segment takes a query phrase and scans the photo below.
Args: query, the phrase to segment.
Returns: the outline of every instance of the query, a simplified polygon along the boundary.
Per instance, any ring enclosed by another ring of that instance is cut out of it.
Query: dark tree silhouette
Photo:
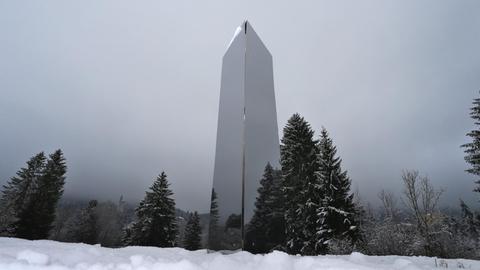
[[[200,218],[197,212],[195,211],[194,213],[190,215],[185,228],[184,241],[184,245],[185,249],[190,250],[197,250],[201,248],[201,235]]]
[[[246,229],[245,249],[253,253],[266,253],[275,249],[283,249],[285,237],[284,206],[283,197],[281,172],[275,169],[268,163],[265,168],[263,176],[260,182],[260,186],[258,189],[258,195],[255,204],[254,214]]]

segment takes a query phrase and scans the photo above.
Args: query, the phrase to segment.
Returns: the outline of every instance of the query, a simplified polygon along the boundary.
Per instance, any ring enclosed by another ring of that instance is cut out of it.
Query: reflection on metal
[[[263,174],[265,166],[269,163],[274,167],[279,167],[279,161],[280,157],[273,77],[272,57],[247,20],[237,30],[223,58],[215,163],[213,181],[208,248],[212,250],[235,250],[242,249],[244,245],[244,228],[249,222],[253,215],[259,182]]]

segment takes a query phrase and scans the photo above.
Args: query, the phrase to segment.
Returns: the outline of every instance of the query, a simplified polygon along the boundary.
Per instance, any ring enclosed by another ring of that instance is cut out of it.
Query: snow
[[[423,270],[444,268],[455,269],[461,268],[470,269],[480,269],[480,261],[476,261],[460,259],[451,259],[445,260],[426,257],[375,256],[367,256],[360,253],[354,253],[350,255],[336,256],[332,255],[311,257],[292,256],[282,252],[275,252],[265,255],[253,255],[247,252],[239,252],[228,255],[217,253],[209,253],[205,250],[189,251],[179,248],[131,247],[114,249],[101,247],[97,245],[66,243],[44,240],[33,241],[11,238],[0,238],[0,270],[116,270],[170,270],[199,270],[203,269],[218,270],[247,270],[251,269],[274,270],[326,269],[337,270],[355,269],[368,270],[400,270]]]
[[[27,249],[28,250],[23,250],[18,253],[16,257],[17,260],[23,260],[27,262],[29,264],[34,264],[45,265],[47,264],[49,259],[48,255],[29,250]]]
[[[228,44],[227,48],[230,47],[230,46],[233,42],[234,40],[242,30],[243,29],[239,26],[240,27],[237,27],[231,40],[229,43],[229,46]]]

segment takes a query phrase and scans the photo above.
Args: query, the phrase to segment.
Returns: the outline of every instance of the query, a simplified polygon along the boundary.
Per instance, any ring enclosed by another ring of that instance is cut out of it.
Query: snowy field
[[[426,257],[372,256],[366,256],[358,253],[342,256],[327,256],[309,257],[291,256],[281,252],[275,252],[265,255],[255,255],[245,252],[240,252],[229,255],[223,255],[216,253],[208,253],[204,250],[192,252],[179,248],[130,247],[115,249],[105,248],[83,244],[72,244],[45,240],[33,241],[11,238],[0,238],[0,270],[42,269],[51,270],[64,270],[68,269],[85,270],[111,270],[115,269],[124,270],[166,270],[170,269],[183,270],[207,269],[214,270],[237,270],[260,269],[264,270],[311,269],[328,269],[332,270],[353,269],[361,269],[365,270],[376,269],[403,269],[407,270],[426,269],[471,269],[480,270],[480,261],[457,259],[444,260]]]

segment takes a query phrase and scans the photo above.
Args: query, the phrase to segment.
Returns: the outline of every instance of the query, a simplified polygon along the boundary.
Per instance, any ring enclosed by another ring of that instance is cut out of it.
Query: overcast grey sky
[[[480,89],[480,1],[188,1],[0,1],[0,183],[4,183],[34,154],[43,150],[50,152],[57,148],[64,149],[69,169],[65,195],[116,200],[122,194],[129,201],[139,201],[158,173],[166,170],[179,208],[207,211],[212,178],[220,83],[221,59],[236,28],[244,19],[248,19],[273,55],[278,118],[280,131],[291,114],[299,111],[317,131],[323,125],[329,130],[352,180],[364,198],[375,201],[380,187],[400,193],[401,169],[417,169],[430,177],[436,186],[446,188],[444,203],[457,207],[460,196],[473,203],[479,197],[472,192],[474,178],[463,171],[466,167],[460,145],[468,141],[464,134],[474,126],[468,115],[470,104]]]

